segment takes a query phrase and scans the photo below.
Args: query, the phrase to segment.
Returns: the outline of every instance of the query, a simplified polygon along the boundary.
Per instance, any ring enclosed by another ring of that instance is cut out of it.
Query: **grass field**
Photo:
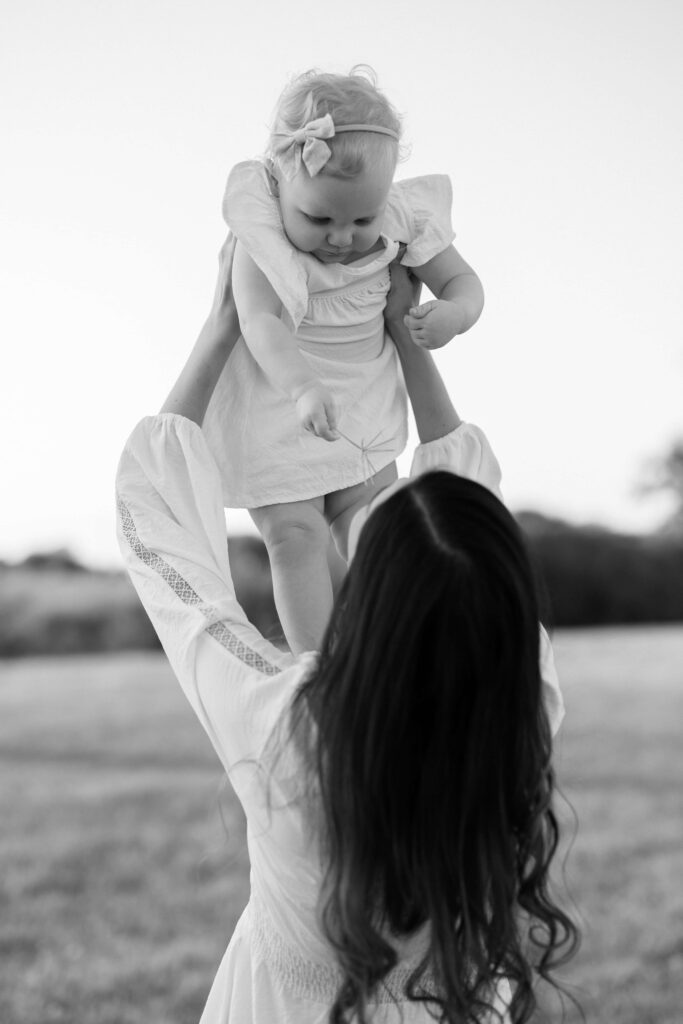
[[[197,1024],[214,971],[248,894],[242,813],[221,778],[216,760],[161,655],[134,655],[0,662],[0,880],[0,1022],[8,1024]],[[558,768],[562,789],[579,818],[579,829],[564,871],[584,932],[582,950],[564,976],[582,1002],[587,1020],[600,1024],[681,1024],[683,1007],[683,627],[559,633],[554,642],[569,713],[558,744]],[[547,1007],[540,1020],[560,1020],[560,1012]],[[574,827],[566,805],[560,809],[568,831]]]

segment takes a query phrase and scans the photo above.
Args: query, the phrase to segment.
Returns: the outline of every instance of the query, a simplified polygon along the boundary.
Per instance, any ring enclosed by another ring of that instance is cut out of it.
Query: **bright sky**
[[[4,347],[1,558],[64,545],[93,562],[115,564],[113,477],[120,448],[138,418],[158,409],[195,338],[211,302],[218,250],[225,233],[219,212],[224,180],[233,163],[262,153],[272,108],[289,75],[314,66],[344,73],[357,61],[373,65],[381,86],[405,116],[405,137],[413,150],[398,177],[445,171],[453,179],[456,244],[483,279],[488,301],[480,323],[437,355],[461,415],[485,427],[503,466],[505,495],[513,508],[533,507],[550,514],[635,530],[655,525],[666,507],[636,499],[632,491],[646,457],[660,453],[683,428],[683,310],[681,305],[683,140],[681,129],[683,6],[676,0],[422,0],[352,0],[334,4],[297,0],[235,4],[222,0],[62,0],[58,3],[18,0],[4,13],[0,57],[3,156],[0,165],[0,326]],[[251,527],[246,512],[228,520],[235,533]]]

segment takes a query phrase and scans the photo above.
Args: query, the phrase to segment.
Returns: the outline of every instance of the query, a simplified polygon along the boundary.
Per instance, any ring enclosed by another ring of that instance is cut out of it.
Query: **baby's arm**
[[[484,296],[482,284],[476,273],[464,260],[453,246],[449,247],[422,266],[412,268],[413,273],[424,283],[437,298],[410,309],[404,321],[414,343],[423,348],[432,349],[442,347],[455,336],[469,330],[478,319],[483,308]]]
[[[280,319],[282,305],[270,283],[238,241],[235,251],[232,281],[234,297],[243,336],[250,351],[272,384],[287,394],[296,405],[299,420],[306,429],[327,440],[336,440],[336,411],[333,396],[316,377],[298,348],[295,338]]]

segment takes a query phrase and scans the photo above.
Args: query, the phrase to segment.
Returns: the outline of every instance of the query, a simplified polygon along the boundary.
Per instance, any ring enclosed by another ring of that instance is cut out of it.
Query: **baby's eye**
[[[323,217],[315,217],[311,215],[305,214],[306,218],[312,223],[321,225],[329,222],[329,218]]]
[[[374,221],[375,217],[367,217],[358,219],[354,222],[358,225],[366,225],[370,224]]]

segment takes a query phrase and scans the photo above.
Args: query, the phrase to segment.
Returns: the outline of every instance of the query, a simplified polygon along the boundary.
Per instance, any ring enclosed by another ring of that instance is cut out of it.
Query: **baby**
[[[389,284],[389,264],[398,257],[437,298],[412,309],[405,322],[416,345],[436,349],[475,324],[484,303],[480,279],[452,246],[450,181],[443,174],[392,182],[399,157],[400,120],[390,103],[365,75],[355,70],[348,76],[308,73],[297,78],[284,92],[277,108],[266,159],[238,164],[229,175],[223,210],[234,241],[233,291],[243,335],[215,392],[203,426],[221,471],[226,507],[247,507],[268,548],[277,610],[290,648],[295,654],[318,648],[333,602],[327,554],[330,529],[339,553],[346,558],[348,526],[355,512],[397,476],[395,461],[407,441],[407,403],[396,350],[385,330],[383,315]],[[229,416],[232,431],[222,429]]]

